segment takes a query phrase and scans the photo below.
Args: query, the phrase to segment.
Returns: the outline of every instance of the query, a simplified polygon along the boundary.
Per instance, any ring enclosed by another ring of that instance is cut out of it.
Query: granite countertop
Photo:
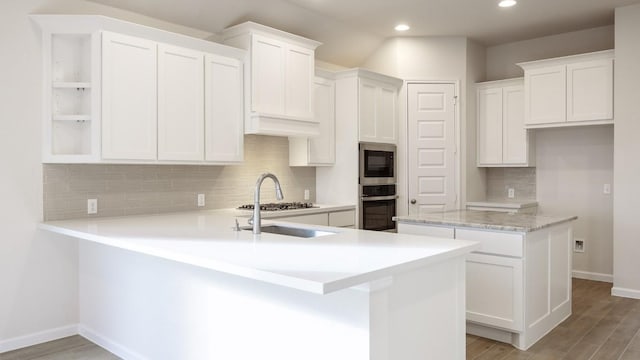
[[[463,210],[455,210],[451,211],[428,213],[415,216],[397,216],[393,219],[400,223],[433,225],[440,226],[447,226],[464,227],[504,231],[530,232],[565,222],[576,220],[578,216],[531,215],[533,214],[510,213],[491,211]]]

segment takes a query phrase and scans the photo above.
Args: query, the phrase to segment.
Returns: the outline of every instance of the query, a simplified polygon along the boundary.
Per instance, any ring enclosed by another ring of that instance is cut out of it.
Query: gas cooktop
[[[314,206],[313,203],[293,202],[286,202],[284,203],[272,203],[260,204],[260,210],[265,211],[272,211],[291,210],[298,209],[317,208],[317,206]],[[238,207],[238,209],[247,210],[254,210],[254,204],[243,205]]]

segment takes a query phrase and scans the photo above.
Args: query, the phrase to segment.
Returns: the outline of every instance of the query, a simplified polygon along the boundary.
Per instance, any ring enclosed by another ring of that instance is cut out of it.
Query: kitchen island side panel
[[[464,294],[464,257],[449,259],[355,287],[321,295],[239,277],[94,243],[80,241],[80,333],[123,358],[132,359],[286,359],[415,360],[428,358],[465,359]]]

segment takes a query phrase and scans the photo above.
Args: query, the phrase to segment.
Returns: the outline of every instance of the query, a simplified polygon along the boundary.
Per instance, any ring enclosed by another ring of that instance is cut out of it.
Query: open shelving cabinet
[[[99,158],[100,96],[99,92],[100,72],[100,37],[100,33],[60,33],[44,32],[43,37],[44,61],[44,100],[43,163],[53,163],[96,162]]]

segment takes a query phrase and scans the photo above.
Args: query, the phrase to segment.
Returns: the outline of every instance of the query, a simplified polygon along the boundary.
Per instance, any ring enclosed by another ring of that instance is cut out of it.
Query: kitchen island
[[[79,333],[125,359],[359,359],[404,360],[433,358],[465,359],[465,255],[479,247],[476,242],[423,237],[320,226],[313,226],[322,236],[303,238],[265,233],[255,235],[245,230],[237,231],[234,214],[227,211],[205,211],[162,215],[56,221],[40,224],[43,230],[79,239]],[[290,224],[301,228],[309,225]]]
[[[467,284],[466,305],[467,333],[509,343],[522,350],[527,349],[564,320],[571,314],[571,247],[573,239],[571,222],[578,218],[574,216],[551,216],[491,211],[455,210],[453,211],[427,213],[414,216],[401,216],[394,218],[398,223],[398,232],[402,234],[414,234],[480,242],[480,247],[466,257]]]

